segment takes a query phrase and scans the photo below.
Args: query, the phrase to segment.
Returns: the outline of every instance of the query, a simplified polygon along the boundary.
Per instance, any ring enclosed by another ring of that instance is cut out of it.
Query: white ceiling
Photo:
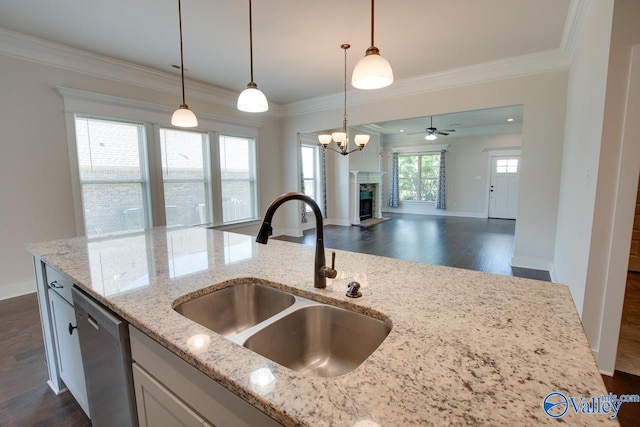
[[[404,80],[480,63],[560,48],[571,0],[377,0],[376,5],[375,44],[392,65],[396,80]],[[272,103],[285,104],[342,92],[343,77],[343,53],[339,46],[346,41],[353,46],[349,51],[349,74],[370,43],[370,2],[366,0],[255,0],[253,7],[255,81]],[[179,63],[177,0],[1,0],[0,5],[0,27],[175,74],[180,73],[170,65]],[[245,87],[249,77],[248,0],[182,0],[185,60],[188,78],[239,92]]]
[[[522,132],[523,112],[522,104],[495,108],[453,113],[433,116],[433,126],[440,131],[455,130],[448,136],[438,135],[438,140],[443,139],[475,135],[506,133],[518,133]],[[394,140],[411,139],[420,139],[426,136],[426,128],[431,127],[431,117],[412,118],[376,123],[372,125],[374,130]]]

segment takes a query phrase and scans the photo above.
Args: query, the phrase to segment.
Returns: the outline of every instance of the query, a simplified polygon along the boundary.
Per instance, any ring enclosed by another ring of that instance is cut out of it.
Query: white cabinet
[[[54,290],[49,290],[50,314],[54,332],[54,341],[56,348],[59,376],[64,382],[66,386],[76,399],[84,411],[88,414],[88,407],[86,386],[76,321],[74,309],[72,305],[64,299]]]
[[[132,356],[134,361],[133,368],[139,422],[141,426],[186,426],[249,427],[255,426],[268,427],[281,426],[277,422],[216,382],[132,326],[129,325]]]
[[[139,425],[143,427],[163,426],[164,427],[197,427],[210,426],[207,422],[140,367],[137,363],[133,363],[133,370]]]

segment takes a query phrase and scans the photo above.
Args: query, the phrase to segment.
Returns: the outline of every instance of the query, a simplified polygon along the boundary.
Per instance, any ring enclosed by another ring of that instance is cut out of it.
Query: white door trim
[[[490,186],[492,167],[492,162],[494,157],[515,156],[520,156],[520,163],[522,160],[521,149],[517,149],[512,147],[506,147],[502,149],[498,147],[490,150],[486,150],[488,154],[487,161],[487,175],[485,192],[486,196],[485,198],[484,215],[485,219],[489,217],[489,200]],[[519,194],[519,188],[518,191]]]
[[[615,366],[626,283],[628,260],[635,209],[635,202],[637,194],[637,181],[640,171],[638,160],[640,156],[640,146],[637,142],[640,137],[640,122],[636,119],[640,114],[640,44],[633,46],[627,93],[622,141],[617,180],[617,192],[615,198],[614,214],[606,281],[604,292],[603,313],[600,322],[598,348],[594,349],[597,356],[597,362],[601,372],[613,373]]]

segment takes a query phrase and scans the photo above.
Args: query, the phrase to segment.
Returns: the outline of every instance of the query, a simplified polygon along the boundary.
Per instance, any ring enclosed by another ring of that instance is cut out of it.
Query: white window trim
[[[149,128],[145,123],[128,120],[101,117],[85,114],[71,114],[66,116],[66,120],[71,122],[72,135],[68,136],[68,143],[70,138],[74,147],[69,146],[69,155],[72,162],[71,168],[71,172],[76,174],[72,176],[72,187],[76,225],[76,230],[79,235],[87,235],[86,224],[84,214],[84,203],[82,193],[83,185],[95,183],[104,183],[104,181],[99,181],[93,182],[89,180],[83,182],[80,177],[79,170],[78,156],[76,144],[76,117],[92,120],[93,119],[116,123],[128,123],[142,127],[143,131],[142,139],[138,138],[140,162],[140,173],[143,179],[137,180],[122,180],[118,183],[138,183],[142,184],[143,196],[142,201],[144,213],[144,218],[145,228],[149,227],[152,223],[151,188],[151,179],[146,160],[148,156],[146,144]],[[132,232],[122,231],[118,231],[107,234],[126,234]],[[102,237],[102,234],[94,237]]]
[[[317,144],[312,144],[304,142],[301,142],[300,147],[300,151],[304,147],[314,149],[314,174],[313,181],[315,189],[315,193],[318,197],[321,193],[320,182],[320,168],[319,151],[318,153],[319,148]],[[313,211],[310,206],[305,204],[305,208],[308,216],[313,215]],[[300,152],[300,166],[302,163],[302,156]]]
[[[392,153],[397,153],[405,155],[414,154],[421,154],[437,152],[441,152],[442,150],[446,150],[449,146],[449,144],[440,144],[436,145],[414,146],[396,146],[391,148]]]
[[[222,179],[220,167],[220,136],[248,139],[253,139],[253,159],[255,174],[252,182],[254,183],[253,192],[254,205],[255,209],[253,218],[246,219],[235,221],[224,222],[222,203],[222,192],[213,192],[213,219],[214,217],[213,227],[231,227],[236,225],[243,226],[259,220],[259,185],[258,178],[259,174],[258,167],[258,141],[256,137],[249,137],[245,135],[235,134],[231,134],[223,132],[215,132],[209,137],[213,137],[213,145],[210,150],[212,165],[217,165],[212,173],[212,186],[216,188],[222,188]]]
[[[154,161],[155,181],[153,186],[154,194],[152,194],[152,212],[157,212],[156,219],[154,226],[166,224],[166,204],[164,196],[164,178],[162,172],[162,161],[161,150],[159,150],[161,140],[160,133],[160,129],[176,129],[176,127],[154,124],[154,136],[153,147],[149,149],[150,153],[153,149],[153,154],[149,157],[150,162]],[[212,175],[213,164],[214,159],[211,152],[212,148],[214,132],[209,132],[195,129],[177,129],[201,134],[206,135],[209,145],[204,152],[209,163],[205,165],[205,173],[204,183],[207,190],[204,194],[209,205],[209,210],[208,215],[211,223],[198,225],[211,225],[213,221],[213,210],[214,196],[212,195],[214,186]],[[185,182],[183,179],[176,182]]]
[[[419,157],[425,155],[440,155],[442,150],[433,151],[435,150],[428,150],[430,151],[414,152],[399,152],[399,156],[417,156]],[[435,201],[415,200],[405,200],[399,199],[399,203],[403,204],[426,205],[430,205],[435,206],[436,202]],[[421,177],[421,173],[419,169],[419,177]]]
[[[63,87],[55,87],[56,91],[62,96],[66,123],[68,151],[70,163],[72,191],[76,230],[77,235],[85,235],[85,224],[79,175],[78,159],[76,143],[75,115],[115,121],[129,122],[144,125],[147,139],[146,148],[148,155],[149,168],[157,172],[148,171],[150,199],[149,220],[152,226],[162,225],[166,224],[161,168],[158,177],[157,166],[161,164],[160,154],[156,148],[158,144],[160,127],[171,128],[170,117],[175,108],[164,105]],[[256,181],[259,175],[258,164],[258,135],[261,123],[198,112],[199,126],[192,130],[209,133],[210,141],[218,133],[233,135],[255,139]],[[219,170],[219,163],[212,163],[211,167]],[[256,195],[256,209],[259,209],[258,194]],[[215,186],[214,180],[215,174],[212,170],[212,186]],[[217,151],[212,148],[210,152]]]

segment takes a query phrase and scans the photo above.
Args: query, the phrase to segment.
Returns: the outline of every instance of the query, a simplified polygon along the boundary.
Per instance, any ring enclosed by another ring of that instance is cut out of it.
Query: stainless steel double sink
[[[342,375],[352,371],[364,362],[379,346],[391,330],[391,326],[379,319],[330,305],[321,303],[256,282],[235,284],[185,301],[174,306],[178,313],[275,362],[299,372],[320,377],[330,377]]]

